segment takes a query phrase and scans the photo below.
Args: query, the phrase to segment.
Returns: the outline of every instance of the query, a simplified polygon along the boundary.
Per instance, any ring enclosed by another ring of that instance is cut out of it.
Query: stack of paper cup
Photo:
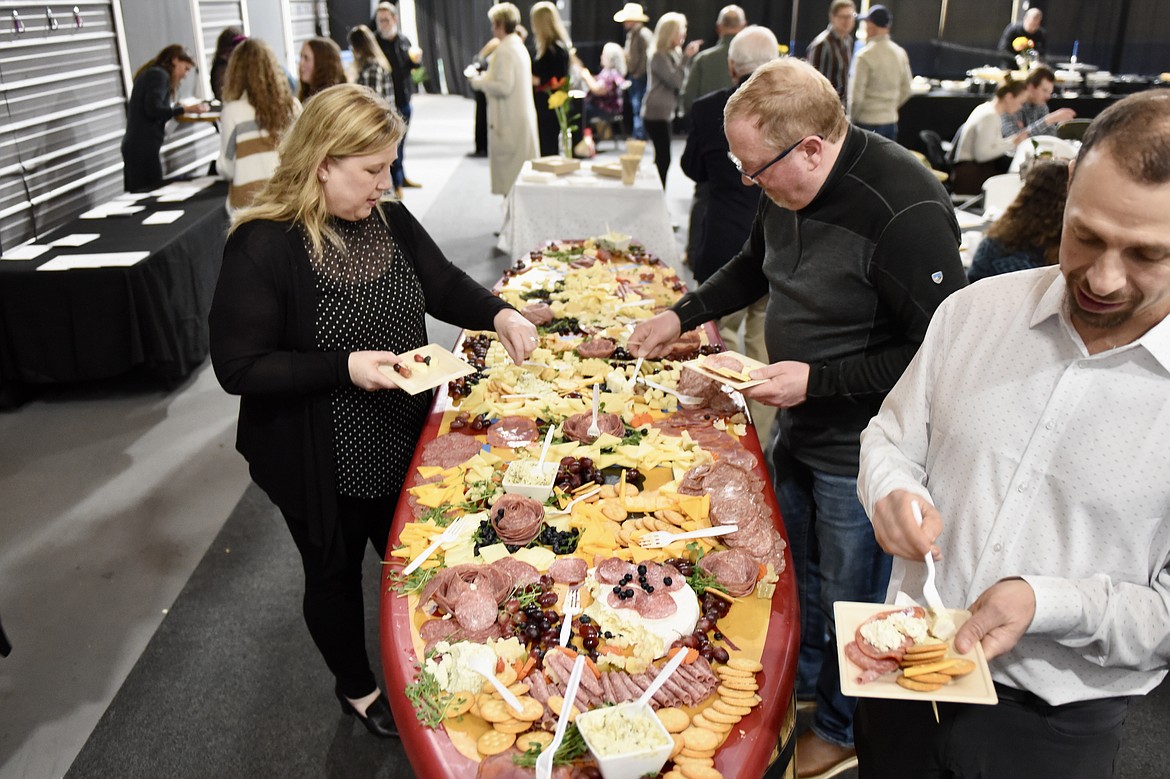
[[[641,156],[635,156],[627,154],[620,158],[622,169],[622,181],[623,185],[632,185],[634,184],[641,161]]]
[[[640,158],[643,156],[647,141],[634,139],[628,139],[626,143],[626,155]]]

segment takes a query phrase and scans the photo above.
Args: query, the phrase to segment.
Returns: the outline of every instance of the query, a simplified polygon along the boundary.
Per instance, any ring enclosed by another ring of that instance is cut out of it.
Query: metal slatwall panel
[[[326,37],[330,35],[328,8],[325,0],[289,0],[289,9],[292,31],[294,60],[299,54],[300,48],[305,40],[318,35],[318,28],[321,35]]]
[[[49,231],[90,206],[106,200],[122,190],[120,144],[125,128],[125,102],[111,0],[75,0],[82,27],[77,28],[72,5],[50,7],[58,27],[54,30],[45,5],[0,2],[5,23],[0,32],[0,247],[11,247]],[[11,19],[14,9],[25,29],[18,33]]]
[[[221,31],[228,26],[235,26],[243,29],[243,13],[240,0],[199,0],[199,9],[201,28],[200,32],[209,60],[206,65],[210,66],[210,58],[215,56],[217,38]]]

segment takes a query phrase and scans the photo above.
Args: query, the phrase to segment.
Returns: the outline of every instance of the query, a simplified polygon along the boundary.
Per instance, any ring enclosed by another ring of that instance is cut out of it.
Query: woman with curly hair
[[[228,199],[229,212],[248,205],[272,175],[278,163],[277,147],[282,137],[299,113],[301,104],[292,96],[286,77],[272,49],[260,39],[249,38],[239,43],[230,58],[223,92],[225,100],[220,119],[221,150],[216,169],[230,184]]]
[[[163,170],[160,155],[168,121],[186,113],[200,113],[209,109],[206,103],[183,105],[176,102],[178,87],[187,74],[195,68],[195,60],[182,44],[170,44],[135,72],[132,91],[127,107],[126,133],[120,147],[124,163],[124,186],[127,192],[150,191],[163,183]]]
[[[315,37],[304,41],[300,52],[298,69],[299,81],[298,97],[302,105],[315,94],[331,86],[347,82],[341,59],[341,52],[339,46],[331,38]]]
[[[1069,178],[1067,161],[1041,161],[1033,165],[1026,178],[1023,187],[1000,219],[991,225],[979,245],[968,273],[968,280],[972,281],[1004,273],[1055,264],[1058,260],[1065,204]]]

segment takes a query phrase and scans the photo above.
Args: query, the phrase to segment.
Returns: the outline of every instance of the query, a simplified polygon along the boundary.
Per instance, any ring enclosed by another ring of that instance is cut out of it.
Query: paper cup
[[[635,181],[642,157],[625,155],[621,157],[622,175],[622,183],[625,185],[633,185]]]
[[[627,155],[641,158],[644,153],[647,141],[634,139],[628,139],[626,143],[626,151]]]

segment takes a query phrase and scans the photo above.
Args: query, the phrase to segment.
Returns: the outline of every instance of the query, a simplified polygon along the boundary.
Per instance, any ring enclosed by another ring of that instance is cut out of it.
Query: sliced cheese
[[[547,571],[552,562],[556,559],[555,553],[544,547],[527,547],[517,550],[512,556],[516,559],[531,564],[539,571],[543,572]],[[481,554],[483,550],[481,547]]]
[[[511,555],[504,543],[498,543],[486,546],[481,546],[479,554],[483,558],[484,562],[490,564]]]

